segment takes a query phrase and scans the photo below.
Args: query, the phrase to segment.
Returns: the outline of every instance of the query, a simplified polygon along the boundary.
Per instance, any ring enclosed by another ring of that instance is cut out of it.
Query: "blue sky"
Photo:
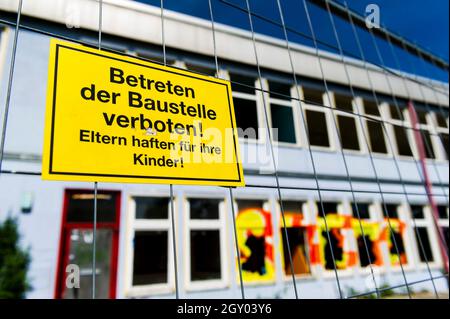
[[[363,15],[367,5],[372,3],[377,4],[380,8],[381,23],[393,31],[429,50],[448,61],[449,51],[449,0],[347,0],[350,8]],[[286,23],[289,28],[295,31],[288,34],[290,40],[311,46],[314,45],[310,39],[311,33],[307,23],[303,0],[281,0]],[[254,31],[276,37],[284,38],[282,29],[277,25],[280,21],[276,0],[250,0],[251,10],[255,13],[269,19],[275,23],[271,23],[254,17]],[[215,20],[218,22],[249,30],[248,16],[237,8],[226,3],[231,3],[238,7],[245,8],[245,0],[212,0]],[[396,53],[400,61],[400,68],[409,72],[431,77],[448,82],[448,74],[429,64],[425,64],[415,57],[396,48]],[[336,47],[336,42],[327,13],[308,2],[308,8],[317,39]],[[206,19],[210,18],[207,0],[164,0],[165,8]],[[339,36],[345,51],[350,55],[357,57],[361,57],[357,47],[355,38],[348,23],[337,18],[335,22]],[[359,28],[358,33],[363,47],[365,56],[369,61],[380,64],[380,62],[368,33]],[[396,67],[396,62],[388,45],[383,41],[377,41],[385,63],[390,67]],[[140,2],[159,6],[161,0],[138,0]],[[333,51],[329,46],[321,45],[322,49]]]

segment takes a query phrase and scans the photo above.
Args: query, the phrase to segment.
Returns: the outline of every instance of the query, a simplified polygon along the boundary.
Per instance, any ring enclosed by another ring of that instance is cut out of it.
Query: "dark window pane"
[[[441,113],[436,113],[436,117],[438,125],[439,126],[443,128],[447,128],[448,127],[446,119]],[[448,119],[448,114],[447,117]]]
[[[415,234],[418,246],[419,253],[420,257],[421,262],[430,262],[434,260],[431,248],[428,231],[426,227],[417,227],[416,230]],[[420,240],[421,242],[422,245],[420,245]]]
[[[430,134],[428,131],[422,130],[421,129],[421,134],[423,141],[423,145],[425,152],[426,158],[430,159],[434,159],[435,157],[435,155],[432,143]]]
[[[357,241],[360,263],[361,267],[365,267],[370,265],[372,263],[373,265],[377,259],[375,252],[376,251],[375,247],[374,242],[369,236],[365,234],[364,236],[361,235],[357,237]]]
[[[313,89],[303,88],[304,98],[304,100],[308,103],[312,104],[323,105],[323,91]]]
[[[394,126],[393,127],[398,149],[399,155],[406,156],[412,156],[412,152],[407,135],[406,129],[402,127],[396,125]]]
[[[391,231],[393,232],[389,231],[390,235],[390,239],[389,250],[391,258],[391,263],[393,265],[400,265],[399,258],[400,256],[400,261],[404,266],[407,262],[407,258],[403,237],[401,233],[395,230]]]
[[[394,219],[398,218],[398,214],[397,209],[398,209],[398,205],[394,204],[387,204],[381,206],[383,215],[385,218],[389,218],[387,217]],[[386,214],[386,210],[387,208],[387,212]]]
[[[190,207],[190,219],[219,219],[219,204],[220,200],[216,199],[189,199]]]
[[[368,130],[371,149],[372,152],[381,153],[387,154],[387,150],[385,142],[384,135],[381,123],[373,121],[368,120],[367,123]]]
[[[284,201],[283,199],[283,208],[285,213],[290,213],[301,214],[302,212],[302,208],[303,202],[288,201]]]
[[[289,240],[290,250],[292,258],[292,263],[294,274],[306,274],[310,273],[309,259],[308,254],[308,250],[305,238],[305,230],[299,227],[286,228],[287,236]],[[292,274],[289,256],[288,252],[286,235],[284,231],[281,231],[282,235],[284,264],[284,271],[287,276]]]
[[[404,116],[402,112],[403,110],[396,106],[390,104],[389,107],[390,115],[392,119],[402,120],[402,121],[404,120]]]
[[[323,216],[322,212],[321,214],[322,206],[323,204],[324,213],[325,215],[332,214],[337,214],[337,210],[338,203],[336,202],[323,202],[322,204],[318,202],[319,216]]]
[[[236,121],[237,126],[240,138],[241,137],[258,139],[258,136],[257,106],[256,101],[244,99],[237,98],[233,98],[235,111]]]
[[[277,82],[269,81],[269,89],[270,93],[269,93],[271,98],[275,98],[279,99],[290,100],[291,95],[290,90],[291,90],[291,86],[292,85],[283,83]]]
[[[220,279],[221,275],[220,248],[220,233],[216,230],[195,230],[190,233],[191,249],[191,280],[197,280]]]
[[[436,208],[438,208],[438,214],[440,219],[446,219],[448,218],[447,207],[442,205],[440,205]]]
[[[133,276],[133,285],[144,285],[162,283],[167,283],[167,260],[168,249],[167,242],[168,238],[167,231],[153,231],[143,232],[139,231],[135,233],[134,244]]]
[[[335,265],[333,259],[333,256],[337,264],[343,261],[344,257],[343,248],[340,242],[341,233],[340,229],[336,228],[332,228],[327,232],[326,230],[322,230],[322,236],[326,243],[324,247],[325,263],[325,269],[330,270],[335,270]],[[336,265],[339,269],[346,268],[341,266]],[[333,253],[331,255],[330,246]]]
[[[444,149],[446,153],[447,159],[449,159],[449,134],[444,134],[440,133],[441,142],[442,142]]]
[[[216,75],[216,71],[215,69],[197,65],[190,64],[186,64],[187,69],[194,72],[199,73],[203,75],[215,76]]]
[[[343,116],[337,116],[337,118],[341,140],[341,144],[344,149],[355,150],[360,150],[360,147],[358,137],[355,120],[353,117]]]
[[[135,197],[136,207],[136,219],[168,219],[168,212],[169,198],[143,197]]]
[[[416,111],[419,123],[422,124],[427,124],[427,120],[426,117],[427,113],[425,111],[417,110]]]
[[[357,203],[358,213],[359,211],[359,217],[362,219],[370,219],[369,204],[365,203]],[[355,218],[359,218],[358,217],[357,211],[355,203],[352,203],[352,207],[353,215]]]
[[[151,61],[154,62],[161,64],[164,64],[164,57],[162,56],[157,56],[157,54],[153,54],[149,53],[138,52],[138,56]],[[172,65],[175,63],[175,59],[171,59],[166,57],[166,64],[168,65]]]
[[[239,212],[241,212],[246,209],[252,209],[256,208],[257,209],[261,209],[263,206],[263,201],[259,200],[238,200],[238,206]]]
[[[94,193],[87,191],[85,192],[72,192],[68,193],[69,201],[67,215],[67,222],[93,222],[94,198]],[[116,218],[116,197],[119,196],[115,193],[108,193],[99,191],[97,197],[97,222],[115,222]]]
[[[330,145],[328,137],[328,131],[326,122],[326,118],[324,113],[310,110],[306,110],[306,118],[308,130],[309,141],[311,145],[321,146],[325,147],[329,147]]]
[[[254,77],[245,76],[243,75],[230,73],[230,78],[232,89],[233,91],[238,92],[253,94],[255,93],[255,82],[256,78]]]
[[[447,252],[448,254],[449,244],[449,238],[450,234],[449,231],[449,227],[442,227],[442,230],[444,238],[447,248]]]
[[[274,104],[271,104],[271,108],[272,126],[274,129],[278,129],[277,134],[274,134],[274,137],[277,141],[291,143],[296,143],[295,131],[293,115],[293,111],[291,107],[287,106],[283,106]]]
[[[411,213],[413,218],[418,219],[423,219],[425,218],[424,213],[423,206],[417,205],[411,205]]]
[[[371,115],[380,116],[380,114],[378,106],[374,101],[369,101],[365,100],[364,103],[364,110],[365,114]]]
[[[336,94],[335,97],[335,104],[337,109],[348,111],[353,111],[352,98],[347,96],[339,95]]]

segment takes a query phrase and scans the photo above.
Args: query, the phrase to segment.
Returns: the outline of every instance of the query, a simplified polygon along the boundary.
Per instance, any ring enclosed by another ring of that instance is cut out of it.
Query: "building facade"
[[[403,78],[357,60],[321,51],[319,59],[312,48],[293,43],[290,47],[297,81],[295,86],[286,43],[282,40],[258,34],[255,38],[261,75],[259,79],[251,32],[216,23],[214,43],[211,22],[174,12],[164,11],[166,62],[172,66],[232,81],[237,126],[247,130],[239,138],[247,187],[234,189],[232,202],[229,189],[220,187],[174,186],[175,228],[179,288],[181,298],[240,298],[240,291],[232,215],[234,207],[240,259],[246,298],[293,298],[292,272],[289,262],[280,201],[267,135],[267,123],[278,132],[272,136],[284,215],[293,261],[292,265],[300,298],[339,298],[336,275],[344,297],[373,290],[372,267],[378,287],[402,285],[406,279],[413,291],[433,290],[432,282],[440,292],[448,292],[439,240],[421,172],[419,150],[407,101],[414,102],[426,151],[426,166],[446,243],[449,237],[448,186],[448,84],[421,77],[422,85],[411,74]],[[32,260],[29,276],[32,287],[28,298],[90,298],[91,274],[93,183],[43,181],[40,176],[42,152],[49,46],[52,35],[96,46],[98,37],[98,2],[93,0],[47,1],[24,1],[15,65],[6,137],[5,156],[0,177],[0,221],[12,214],[18,218],[24,246],[30,248]],[[97,262],[96,277],[98,298],[174,298],[175,281],[169,185],[99,183],[98,203]],[[102,48],[156,62],[162,62],[160,9],[130,1],[104,0]],[[0,2],[0,74],[2,118],[10,69],[17,1],[8,0]],[[65,278],[71,264],[80,266],[81,289],[67,289]],[[214,51],[219,59],[217,75]]]

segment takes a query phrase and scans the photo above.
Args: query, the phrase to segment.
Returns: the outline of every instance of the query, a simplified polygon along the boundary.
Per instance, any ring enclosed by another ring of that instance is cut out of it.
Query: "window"
[[[132,251],[131,276],[131,294],[134,291],[142,291],[142,288],[146,288],[145,292],[152,291],[168,290],[172,281],[172,270],[170,266],[172,260],[170,252],[172,248],[169,243],[170,233],[169,198],[162,197],[134,197],[132,201],[135,217],[133,224]]]
[[[425,106],[420,106],[415,108],[418,120],[418,127],[423,144],[424,151],[425,153],[425,157],[428,159],[444,158],[446,156],[441,153],[439,149],[440,139],[436,131],[435,125],[429,121],[433,118],[422,108]]]
[[[321,106],[324,104],[323,101],[323,94],[324,94],[323,90],[319,90],[307,88],[304,87],[303,90],[303,94],[304,98],[303,99],[305,103],[310,104]]]
[[[306,224],[303,218],[302,208],[303,202],[283,201],[284,214],[285,214],[287,238],[285,232],[282,220],[280,220],[280,229],[283,246],[283,264],[284,272],[287,276],[292,274],[287,245],[287,239],[289,239],[290,250],[292,258],[293,269],[295,275],[302,275],[310,273],[310,258],[308,242],[308,230],[312,226]]]
[[[389,104],[390,121],[391,125],[387,125],[387,128],[390,129],[390,133],[394,142],[394,148],[396,145],[396,151],[397,155],[401,156],[405,156],[412,157],[413,155],[411,145],[414,138],[412,128],[409,122],[405,118],[404,113],[404,108],[397,107],[396,105]]]
[[[142,51],[138,50],[136,53],[137,56],[148,60],[154,62],[161,64],[164,64],[164,58],[160,52],[158,52]],[[166,56],[166,65],[174,65],[176,61],[175,60],[174,58]]]
[[[414,234],[416,242],[416,247],[420,263],[430,262],[434,262],[434,256],[431,244],[430,237],[430,233],[433,228],[432,216],[430,216],[428,208],[420,205],[410,205],[411,212],[411,216],[415,219],[414,222],[415,227],[414,230]]]
[[[385,204],[383,205],[382,206],[382,213],[384,217],[385,218],[389,218],[394,219],[398,218],[398,213],[397,208],[398,210],[398,205],[394,204]]]
[[[417,241],[421,247],[419,250],[420,261],[423,262],[432,262],[434,259],[431,248],[428,231],[427,227],[416,227],[415,236]]]
[[[438,136],[436,140],[438,143],[440,151],[440,158],[443,159],[449,160],[449,145],[448,120],[448,113],[444,113],[444,110],[440,110],[433,113],[435,121],[435,124],[433,128]]]
[[[249,94],[255,94],[255,85],[256,77],[247,76],[239,74],[234,73],[230,73],[230,79],[232,87],[232,91],[237,92]]]
[[[306,128],[308,135],[308,139],[311,146],[316,146],[329,148],[331,146],[330,141],[329,131],[328,130],[326,110],[323,106],[318,106],[316,104],[323,105],[323,92],[316,90],[307,88],[303,88],[303,94],[305,102],[303,107],[305,114]]]
[[[442,205],[439,205],[437,206],[438,210],[439,219],[448,219],[448,209],[447,207]]]
[[[255,89],[256,77],[248,76],[234,73],[230,73],[230,79],[233,92],[233,102],[235,110],[236,121],[239,137],[242,138],[256,140],[258,139],[258,128],[260,127],[258,119],[257,92]]]
[[[446,158],[449,159],[449,134],[440,133],[441,142],[445,151]]]
[[[359,261],[361,267],[366,267],[372,264],[380,266],[383,265],[383,261],[381,249],[380,232],[380,226],[378,222],[371,220],[369,208],[371,206],[367,203],[352,203],[352,214],[353,212],[352,228],[355,235],[358,251]],[[358,220],[358,212],[360,218]]]
[[[213,68],[208,67],[200,65],[188,63],[186,63],[186,66],[188,70],[204,75],[206,75],[214,77],[216,76],[216,70]]]
[[[423,140],[424,150],[425,148],[425,154],[426,158],[431,159],[435,159],[435,153],[433,148],[431,136],[429,131],[425,130],[420,130],[421,135]]]
[[[346,112],[339,112],[339,111],[335,113],[340,137],[341,139],[341,144],[343,149],[352,150],[360,150],[359,134],[357,127],[356,120],[356,116],[354,116],[350,113]],[[338,110],[342,110],[346,111],[353,112],[353,105],[352,98],[350,97],[335,94],[335,108]]]
[[[263,208],[263,201],[255,200],[237,200],[238,214],[236,220],[238,237],[238,241],[241,258],[241,267],[244,281],[257,283],[272,282],[275,278],[274,257],[273,236],[273,232],[271,220],[271,213]]]
[[[438,127],[443,128],[448,128],[448,112],[447,114],[440,110],[434,113]]]
[[[381,115],[376,102],[364,100],[364,113],[370,116],[374,120],[366,119],[366,128],[368,133],[369,145],[371,152],[377,153],[388,154],[387,149],[383,127]]]
[[[224,235],[224,215],[221,207],[222,199],[189,198],[186,203],[189,214],[189,218],[187,222],[187,251],[191,252],[186,256],[191,259],[187,263],[190,286],[195,287],[205,288],[209,285],[215,287],[223,285],[224,281],[224,264],[225,254],[223,244],[225,242]]]
[[[335,270],[335,263],[337,269],[346,269],[356,265],[356,251],[350,250],[348,231],[352,227],[347,222],[349,216],[338,214],[338,204],[334,202],[323,202],[325,217],[324,219],[320,213],[318,219],[319,238],[322,263],[326,270]],[[319,204],[319,210],[321,209],[321,205]]]
[[[382,210],[385,221],[384,226],[384,231],[386,235],[389,254],[390,262],[392,266],[396,266],[400,265],[400,261],[404,266],[408,261],[405,246],[404,239],[406,227],[406,223],[400,219],[399,220],[398,211],[399,205],[395,204],[386,204],[382,206]]]
[[[245,138],[258,139],[258,132],[257,109],[257,105],[256,101],[238,98],[234,97],[233,99],[235,111],[236,120],[236,124],[238,128],[239,137]]]
[[[136,231],[134,239],[134,249],[133,272],[133,286],[166,283],[168,280],[167,276],[168,258],[168,231]]]
[[[290,85],[272,81],[269,81],[270,103],[271,126],[274,130],[272,135],[274,140],[276,141],[294,144],[296,143],[296,131],[295,126],[293,104],[290,98],[290,91],[291,87]]]
[[[311,110],[306,110],[306,118],[309,140],[310,144],[317,146],[329,147],[330,145],[326,117],[325,113]]]

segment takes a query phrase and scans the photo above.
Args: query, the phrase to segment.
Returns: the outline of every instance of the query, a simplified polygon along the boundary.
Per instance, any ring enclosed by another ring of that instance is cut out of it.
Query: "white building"
[[[340,56],[325,52],[320,53],[331,102],[325,89],[315,49],[292,43],[291,51],[302,99],[311,103],[298,103],[285,41],[257,34],[256,43],[263,80],[259,83],[251,33],[228,26],[215,24],[215,38],[220,66],[219,77],[232,80],[238,127],[266,128],[262,93],[266,98],[269,123],[280,131],[275,142],[278,158],[277,167],[298,289],[299,298],[335,298],[339,296],[328,249],[314,173],[306,136],[308,131],[325,213],[330,214],[329,226],[338,268],[337,273],[344,296],[374,290],[360,229],[365,230],[378,286],[405,284],[399,261],[389,235],[385,207],[389,212],[406,277],[412,291],[433,290],[430,273],[439,292],[448,292],[447,279],[442,277],[443,261],[429,203],[420,173],[419,156],[413,130],[400,127],[412,125],[406,105],[409,99],[414,100],[428,148],[426,165],[439,211],[439,221],[448,242],[448,124],[448,84],[424,79],[426,86],[412,79],[405,80],[372,65],[367,71],[361,61],[349,59],[343,65]],[[98,3],[94,0],[24,0],[6,137],[5,156],[0,177],[0,221],[8,215],[18,216],[24,247],[30,247],[32,259],[29,276],[33,289],[28,298],[90,297],[93,194],[93,183],[43,181],[40,177],[50,33],[95,45],[98,37]],[[174,298],[175,290],[169,207],[169,185],[117,184],[99,184],[99,229],[97,235],[97,277],[98,297],[129,298]],[[181,298],[241,298],[229,190],[225,188],[174,185],[179,288]],[[233,189],[246,298],[294,298],[288,257],[283,247],[282,222],[275,176],[267,170],[266,156],[255,156],[268,153],[264,131],[260,131],[257,138],[240,138],[247,187]],[[103,47],[155,61],[162,60],[160,9],[126,0],[103,0]],[[165,38],[168,64],[215,76],[212,22],[165,10]],[[17,0],[2,0],[0,7],[0,73],[2,116],[4,108],[15,27],[4,22],[16,20]],[[65,288],[66,265],[74,263],[81,267],[81,287],[78,291]],[[344,136],[342,144],[361,218],[360,224],[355,211],[338,134]],[[346,66],[357,97],[351,96],[345,70]],[[400,104],[401,115],[395,112],[393,93]],[[380,122],[369,120],[367,116],[386,121],[386,135]],[[380,105],[373,100],[372,87],[376,92]],[[418,234],[422,241],[425,255],[418,244]],[[307,123],[305,128],[301,115],[302,109]],[[372,169],[371,153],[376,171]]]

